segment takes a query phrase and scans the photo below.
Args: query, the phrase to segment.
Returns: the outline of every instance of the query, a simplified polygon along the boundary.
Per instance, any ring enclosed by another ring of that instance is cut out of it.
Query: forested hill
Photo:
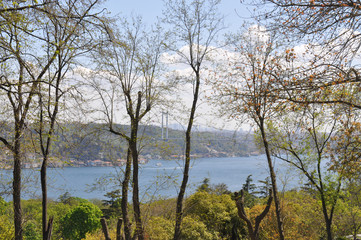
[[[88,161],[99,160],[106,162],[111,162],[118,161],[126,158],[127,143],[124,139],[109,131],[104,124],[89,124],[67,123],[58,128],[53,143],[53,149],[52,162],[60,163],[63,166],[70,162],[75,165],[81,163],[87,165]],[[254,143],[254,135],[250,133],[222,130],[211,130],[207,131],[194,131],[192,135],[192,149],[191,153],[193,158],[206,157],[222,157],[245,156],[259,154]],[[168,139],[166,136],[166,130],[164,129],[162,139],[162,131],[161,127],[155,126],[141,126],[138,135],[141,159],[145,160],[154,159],[178,159],[182,158],[184,146],[184,131],[168,128]],[[33,149],[38,138],[36,131],[29,130],[25,141],[28,146],[26,149],[26,163],[35,163],[40,161],[39,149]],[[130,129],[128,125],[116,125],[114,129],[125,134],[129,135]],[[11,156],[7,151],[3,151],[1,159],[9,159],[6,164],[10,166]],[[6,127],[1,129],[6,132]]]
[[[64,159],[74,159],[82,161],[87,161],[97,159],[112,161],[116,159],[125,159],[127,144],[125,140],[109,131],[105,126],[100,124],[83,125],[75,124],[68,124],[62,128],[62,131],[58,131],[57,140],[54,147],[58,156]],[[192,155],[195,157],[215,157],[238,156],[245,156],[257,153],[252,134],[239,132],[227,131],[194,131],[192,138]],[[169,159],[180,158],[183,152],[184,146],[184,131],[171,129],[168,129],[168,138],[166,138],[166,131],[164,128],[163,139],[161,127],[153,126],[141,126],[138,136],[141,156],[148,159]],[[116,125],[115,129],[126,134],[130,132],[129,126],[123,125]]]

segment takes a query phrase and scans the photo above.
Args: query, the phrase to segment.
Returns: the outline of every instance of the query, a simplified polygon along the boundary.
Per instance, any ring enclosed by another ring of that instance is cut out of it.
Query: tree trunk
[[[326,223],[327,239],[329,240],[333,240],[332,235],[332,222],[329,218],[326,222]]]
[[[133,205],[134,215],[136,223],[136,236],[137,234],[139,240],[144,240],[144,236],[142,223],[141,216],[140,206],[139,195],[139,164],[138,157],[139,159],[137,148],[137,141],[138,123],[139,125],[138,119],[132,121],[131,132],[131,139],[129,143],[131,151],[133,162],[133,193],[132,197],[133,201]]]
[[[193,124],[199,93],[200,79],[199,72],[196,72],[196,82],[195,89],[193,97],[193,101],[187,128],[185,135],[186,146],[185,153],[185,163],[184,167],[182,183],[180,189],[177,200],[176,211],[176,220],[175,225],[174,240],[178,240],[180,239],[181,229],[181,225],[183,214],[183,201],[188,181],[189,175],[190,162],[191,142],[191,132]]]
[[[131,234],[129,218],[128,213],[128,193],[131,170],[132,161],[130,148],[128,146],[127,159],[125,173],[124,179],[122,183],[122,198],[121,202],[122,214],[124,222],[124,229],[125,239],[127,240],[131,240]]]
[[[116,240],[123,240],[121,232],[122,222],[123,224],[123,219],[121,218],[119,218],[117,223],[116,236]]]
[[[48,160],[47,156],[44,156],[42,165],[41,170],[41,178],[42,198],[42,226],[43,236],[43,240],[50,240],[51,236],[51,231],[49,231],[52,226],[50,225],[52,224],[48,224],[47,215],[47,181],[46,177],[47,177],[46,173],[47,167],[47,160]]]
[[[259,240],[259,230],[260,224],[261,222],[268,213],[273,200],[272,196],[272,192],[270,188],[269,193],[269,197],[265,208],[262,212],[262,213],[257,216],[256,215],[255,221],[254,228],[251,221],[247,216],[244,206],[244,191],[242,190],[240,191],[240,195],[239,197],[239,193],[235,192],[235,194],[236,200],[235,198],[236,206],[238,211],[238,215],[241,219],[245,221],[247,225],[248,231],[249,236],[251,240]]]
[[[327,237],[328,240],[332,240],[332,220],[328,215],[326,204],[326,201],[323,192],[320,192],[321,196],[322,209],[325,221]],[[321,184],[321,191],[323,191],[323,187]]]
[[[138,159],[138,155],[136,147],[136,141],[131,144],[132,146],[133,169],[133,193],[132,197],[133,201],[133,205],[134,215],[136,223],[136,235],[138,235],[138,240],[142,240],[144,239],[143,228],[142,224],[140,208],[139,193],[139,168],[138,163],[139,165]]]
[[[20,138],[21,134],[19,129],[16,129],[14,151],[13,156],[14,154],[14,159],[13,180],[13,202],[14,214],[15,236],[15,240],[21,240],[23,239],[22,234],[23,234],[22,223],[22,219],[21,198],[21,164],[22,158]]]
[[[264,146],[264,148],[266,155],[269,168],[272,185],[273,195],[275,206],[277,222],[279,235],[280,240],[284,240],[283,222],[282,217],[280,204],[278,196],[278,191],[277,187],[276,178],[270,152],[268,143],[265,132],[264,125],[264,119],[260,117],[260,129]]]
[[[107,225],[106,220],[103,216],[100,221],[101,221],[102,229],[105,239],[106,240],[111,240],[109,236],[109,233]]]

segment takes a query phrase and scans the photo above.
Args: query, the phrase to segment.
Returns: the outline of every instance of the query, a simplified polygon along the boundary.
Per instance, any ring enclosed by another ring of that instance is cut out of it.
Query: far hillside
[[[54,153],[52,157],[52,166],[90,166],[94,165],[101,166],[107,166],[115,163],[119,164],[126,158],[127,143],[120,137],[113,134],[102,124],[91,124],[67,123],[58,128],[53,145]],[[218,130],[207,129],[207,131],[194,131],[192,135],[192,158],[211,157],[232,157],[256,155],[259,153],[254,143],[254,137],[252,133],[247,133],[240,131]],[[139,140],[141,160],[146,161],[150,159],[161,159],[170,160],[183,158],[184,146],[184,130],[168,128],[168,139],[164,129],[162,138],[162,131],[161,127],[155,126],[140,126],[139,136]],[[37,155],[33,149],[29,147],[26,154],[27,158],[24,167],[38,167],[36,162],[40,162],[40,155]],[[130,130],[128,125],[116,125],[115,127],[128,135]],[[2,155],[2,159],[8,159],[10,164],[11,159],[5,150]],[[29,134],[27,141],[29,144],[36,139],[32,139],[36,134]]]

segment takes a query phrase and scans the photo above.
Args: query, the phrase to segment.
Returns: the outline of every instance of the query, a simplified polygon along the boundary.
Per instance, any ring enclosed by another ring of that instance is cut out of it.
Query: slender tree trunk
[[[273,165],[270,152],[268,143],[265,132],[264,125],[264,119],[260,117],[260,125],[259,125],[261,133],[265,151],[269,168],[272,185],[273,195],[275,206],[277,222],[279,235],[280,240],[284,240],[283,222],[282,217],[280,203],[278,196],[278,192],[276,180],[276,177]]]
[[[100,220],[101,221],[102,229],[104,236],[105,240],[111,240],[110,236],[109,238],[109,233],[107,225],[106,220],[103,216]]]
[[[42,198],[42,224],[43,236],[43,240],[50,240],[51,238],[52,228],[53,218],[51,217],[48,222],[47,215],[48,204],[47,199],[47,173],[48,155],[44,156],[42,165],[41,170],[41,178]]]
[[[131,234],[129,218],[128,213],[128,193],[131,170],[132,161],[130,148],[128,147],[127,157],[125,173],[124,179],[122,183],[122,198],[121,203],[122,213],[124,224],[124,228],[125,240],[131,240]]]
[[[333,240],[332,235],[332,221],[328,219],[326,222],[326,223],[327,239],[329,240]]]
[[[48,240],[50,239],[50,235],[48,238],[47,223],[47,181],[46,177],[47,163],[47,156],[44,156],[42,165],[41,170],[41,179],[42,197],[42,226],[43,236],[43,240]]]
[[[23,239],[22,234],[23,236],[22,221],[21,196],[21,166],[22,156],[20,138],[21,134],[19,129],[16,129],[15,143],[14,148],[14,154],[13,152],[14,158],[13,180],[13,202],[14,214],[15,236],[15,240],[21,240]]]
[[[199,72],[196,72],[196,83],[194,91],[193,100],[187,129],[185,135],[186,146],[185,151],[185,162],[182,181],[180,189],[177,200],[176,211],[176,220],[175,225],[174,240],[180,239],[181,229],[181,225],[183,214],[183,201],[188,181],[189,175],[190,162],[191,142],[191,132],[193,124],[199,93],[200,79]]]
[[[123,240],[121,232],[122,222],[123,224],[123,219],[121,218],[119,218],[117,223],[116,236],[116,240]]]
[[[132,121],[131,139],[129,143],[130,145],[131,152],[133,161],[133,196],[132,194],[133,200],[133,205],[134,215],[136,223],[136,236],[137,234],[139,240],[144,240],[144,236],[142,223],[141,216],[140,206],[139,195],[139,164],[138,157],[139,159],[137,148],[137,139],[138,125],[138,121],[137,119]]]
[[[332,220],[328,215],[326,204],[326,201],[324,197],[323,192],[320,193],[321,195],[322,209],[325,221],[327,237],[327,240],[332,240]],[[323,190],[323,186],[321,189]]]

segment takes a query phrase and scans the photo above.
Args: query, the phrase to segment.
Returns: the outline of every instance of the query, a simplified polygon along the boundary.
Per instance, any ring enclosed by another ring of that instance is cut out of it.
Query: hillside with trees
[[[92,166],[93,160],[101,160],[104,164],[99,162],[98,166],[118,165],[125,162],[127,145],[122,139],[115,137],[108,131],[104,130],[104,124],[90,124],[68,123],[54,132],[54,141],[52,145],[53,151],[49,158],[49,167]],[[192,133],[193,138],[192,143],[193,147],[192,154],[192,159],[208,157],[241,157],[261,154],[255,144],[253,133],[237,132],[224,130],[220,131],[215,130],[213,131],[197,131]],[[153,126],[140,126],[140,130],[143,134],[140,138],[141,146],[140,156],[142,161],[147,161],[152,159],[175,160],[182,159],[182,152],[184,148],[184,131],[168,128],[168,138],[162,137],[161,132],[161,127]],[[24,167],[33,166],[40,167],[41,159],[41,154],[37,154],[32,151],[24,152],[25,156]],[[8,151],[3,151],[1,156],[3,168],[10,169],[12,161]],[[123,129],[125,132],[130,131],[130,127],[117,125],[117,127]]]

